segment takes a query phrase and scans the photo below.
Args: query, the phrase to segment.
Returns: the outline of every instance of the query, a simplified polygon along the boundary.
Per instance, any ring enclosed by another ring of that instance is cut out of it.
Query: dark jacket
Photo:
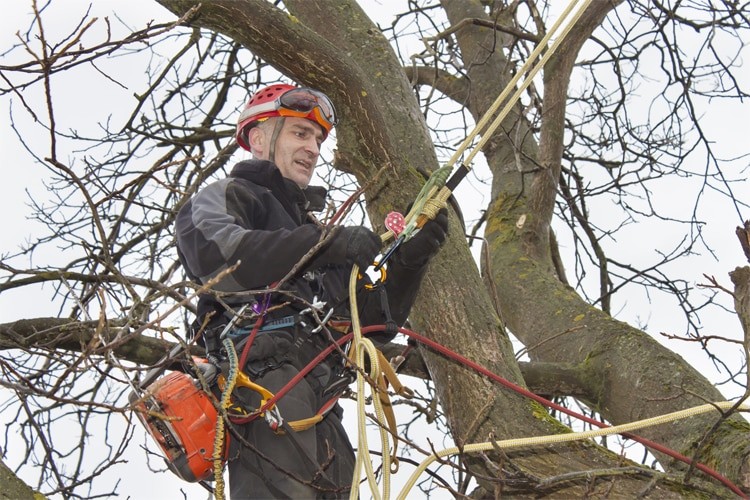
[[[266,161],[252,160],[238,163],[227,178],[210,184],[200,191],[179,211],[176,221],[177,246],[180,259],[189,277],[201,285],[235,264],[237,268],[212,288],[223,295],[219,299],[215,293],[205,293],[199,299],[198,318],[213,312],[210,328],[224,325],[229,319],[221,302],[233,306],[261,298],[243,292],[261,290],[284,277],[320,240],[325,229],[308,217],[308,212],[323,209],[326,191],[318,186],[302,190],[293,182],[284,178],[274,164]],[[319,248],[282,288],[290,294],[277,293],[271,300],[277,304],[291,300],[293,309],[304,309],[304,302],[294,302],[294,296],[310,302],[323,300],[330,306],[337,305],[336,316],[348,317],[348,283],[352,265],[345,262],[345,245],[329,244]],[[414,300],[425,267],[412,268],[400,262],[396,254],[390,264],[386,288],[393,320],[402,325]],[[385,321],[379,293],[363,290],[357,294],[362,325],[381,324]]]

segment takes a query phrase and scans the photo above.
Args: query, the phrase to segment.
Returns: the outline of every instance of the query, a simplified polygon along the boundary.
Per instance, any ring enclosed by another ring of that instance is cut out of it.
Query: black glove
[[[379,236],[372,231],[362,226],[349,226],[347,227],[341,227],[334,236],[334,241],[331,245],[337,247],[342,252],[347,264],[357,264],[361,269],[365,269],[373,263],[375,258],[381,250],[382,242]]]
[[[425,265],[431,257],[435,255],[442,245],[447,237],[448,225],[448,214],[446,208],[442,208],[437,214],[435,218],[429,221],[410,239],[407,242],[403,243],[394,256],[406,267],[416,269]]]

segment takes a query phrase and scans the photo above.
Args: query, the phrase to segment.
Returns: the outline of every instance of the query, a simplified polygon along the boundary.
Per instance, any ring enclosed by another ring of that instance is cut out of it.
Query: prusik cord
[[[215,483],[214,494],[217,500],[225,500],[224,488],[223,469],[224,464],[225,432],[225,422],[226,410],[231,406],[231,395],[237,379],[238,369],[238,360],[234,345],[230,338],[226,337],[221,341],[227,353],[229,364],[228,373],[226,379],[226,384],[222,392],[216,424],[214,441],[213,460],[214,479]]]

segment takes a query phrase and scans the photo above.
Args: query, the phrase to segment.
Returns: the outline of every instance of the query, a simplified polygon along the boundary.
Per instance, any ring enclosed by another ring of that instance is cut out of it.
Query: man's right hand
[[[347,263],[351,264],[355,264],[361,269],[365,269],[372,265],[382,246],[382,242],[380,237],[372,231],[362,226],[349,226],[340,228],[335,236],[335,240],[334,245],[341,245],[345,247],[344,252]]]

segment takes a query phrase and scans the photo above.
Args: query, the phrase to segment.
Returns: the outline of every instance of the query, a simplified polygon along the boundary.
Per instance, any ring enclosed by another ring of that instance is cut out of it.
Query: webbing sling
[[[392,366],[380,350],[376,350],[381,371],[378,381],[378,393],[389,430],[393,436],[397,436],[397,425],[393,409],[388,392],[388,383],[392,387],[396,394],[410,400],[414,395],[413,391],[402,384]],[[399,465],[399,461],[397,455],[398,443],[398,439],[394,439],[391,455],[391,473],[397,472]]]

